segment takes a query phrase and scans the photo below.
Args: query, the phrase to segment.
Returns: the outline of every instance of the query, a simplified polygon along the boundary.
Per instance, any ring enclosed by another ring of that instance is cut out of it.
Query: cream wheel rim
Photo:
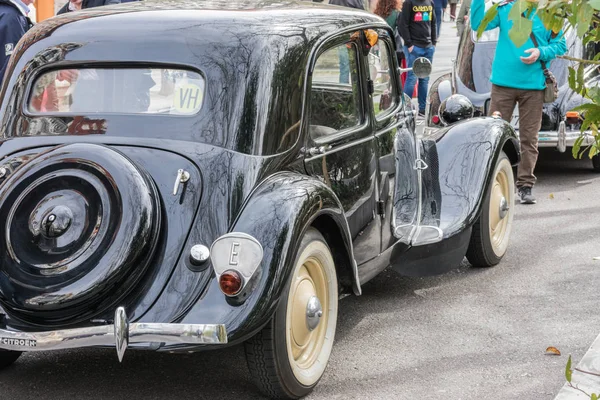
[[[514,186],[512,169],[507,159],[503,159],[498,166],[492,184],[490,196],[489,219],[489,232],[491,245],[494,252],[498,257],[502,257],[506,251],[508,244],[512,223],[514,199]]]
[[[304,385],[311,386],[318,382],[324,371],[330,355],[334,337],[337,317],[337,282],[333,261],[327,248],[322,242],[312,242],[305,250],[294,270],[289,293],[286,317],[286,340],[289,361],[296,379]],[[322,313],[316,325],[309,323],[307,315],[307,306],[310,310],[309,301],[314,307],[315,301],[314,296],[318,299]]]

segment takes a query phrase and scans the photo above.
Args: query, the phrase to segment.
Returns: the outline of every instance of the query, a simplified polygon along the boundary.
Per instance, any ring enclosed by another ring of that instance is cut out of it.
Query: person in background
[[[436,24],[436,36],[439,40],[440,36],[444,10],[446,9],[448,4],[448,0],[433,0],[435,10]]]
[[[457,18],[456,22],[457,24],[457,36],[461,36],[464,31],[465,27],[465,25],[469,19],[469,11],[471,3],[471,0],[462,0],[462,2]]]
[[[28,16],[29,10],[28,6],[32,4],[34,0],[0,0],[0,41],[2,45],[0,56],[0,84],[2,81],[10,58],[17,44],[22,37],[33,25]]]
[[[458,0],[449,0],[450,10],[450,16],[452,21],[455,21],[456,19],[456,11]]]
[[[329,0],[329,4],[359,9],[363,10],[367,9],[365,7],[365,2],[362,0]]]
[[[350,82],[349,57],[348,50],[343,46],[338,47],[339,67],[340,72],[339,79],[339,83],[343,83],[346,84]],[[334,5],[358,9],[365,10],[365,2],[362,0],[330,0],[328,4]]]
[[[400,35],[398,26],[399,26],[401,14],[400,12],[401,4],[399,0],[378,0],[374,13],[384,19],[389,26],[393,29],[396,42],[396,57],[397,55],[399,66],[405,58],[402,45],[402,39]]]
[[[532,23],[532,33],[523,46],[517,47],[508,35],[513,25],[511,10],[515,3],[503,2],[497,7],[498,13],[488,24],[485,29],[490,30],[499,27],[499,35],[490,80],[492,84],[490,113],[499,111],[503,119],[510,123],[516,103],[519,108],[519,133],[521,153],[521,161],[518,166],[516,186],[517,186],[521,204],[533,204],[537,201],[531,192],[536,180],[534,171],[538,156],[538,135],[541,125],[546,81],[543,69],[555,58],[567,52],[566,40],[562,31],[556,33],[547,29],[535,11],[522,14]],[[470,22],[474,32],[480,27],[485,15],[485,0],[472,0]]]
[[[401,15],[402,15],[399,26],[401,36],[405,43],[404,49],[407,60],[407,67],[412,68],[414,62],[417,58],[424,57],[432,62],[437,40],[436,27],[436,16],[434,12],[434,6],[432,0],[405,0],[403,4]],[[418,78],[418,91],[419,113],[424,116],[427,96],[429,78]],[[406,83],[404,87],[404,93],[412,98],[417,77],[411,70],[407,76]]]
[[[116,4],[120,4],[122,0],[69,0],[69,2],[64,5],[57,13],[57,15],[67,13],[67,12],[76,11],[84,9],[96,7]]]

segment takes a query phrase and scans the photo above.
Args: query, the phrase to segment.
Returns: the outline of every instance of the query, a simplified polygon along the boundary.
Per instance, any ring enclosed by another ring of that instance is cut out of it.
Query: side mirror
[[[413,69],[413,73],[418,77],[416,78],[425,78],[429,76],[431,74],[432,70],[432,66],[431,62],[427,59],[423,57],[419,57],[421,58],[418,58],[414,61],[412,69]]]
[[[447,126],[460,121],[472,118],[474,115],[474,107],[471,101],[465,96],[459,94],[455,94],[444,100],[440,105],[439,112],[438,114],[441,122],[446,126]]]
[[[413,64],[412,68],[399,68],[401,74],[402,73],[412,71],[417,78],[426,78],[431,74],[432,70],[432,65],[430,61],[424,57],[420,57],[415,60]]]

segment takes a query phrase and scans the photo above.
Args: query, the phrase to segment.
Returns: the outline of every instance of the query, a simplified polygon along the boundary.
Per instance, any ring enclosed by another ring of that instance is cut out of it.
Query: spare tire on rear
[[[90,144],[73,144],[56,147],[40,154],[16,170],[0,186],[0,271],[5,279],[0,279],[0,304],[15,318],[40,325],[62,325],[83,321],[113,307],[126,296],[147,271],[159,237],[161,221],[160,200],[154,183],[148,175],[123,154],[106,146]]]

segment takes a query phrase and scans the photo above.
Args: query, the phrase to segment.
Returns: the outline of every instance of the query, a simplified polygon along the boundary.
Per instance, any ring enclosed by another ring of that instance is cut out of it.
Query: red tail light
[[[237,295],[240,291],[243,285],[242,278],[239,273],[233,270],[228,270],[221,275],[219,279],[219,285],[221,290],[224,294],[228,296],[232,296]]]
[[[438,124],[440,123],[440,119],[439,116],[435,115],[432,118],[432,123],[437,125]]]

